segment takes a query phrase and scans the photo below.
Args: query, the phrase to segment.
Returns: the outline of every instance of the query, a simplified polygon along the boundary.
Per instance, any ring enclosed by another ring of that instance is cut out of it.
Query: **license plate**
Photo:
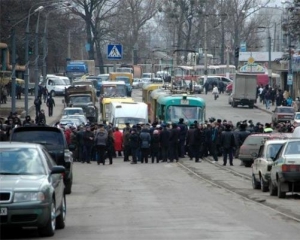
[[[290,116],[284,116],[284,118],[289,119],[292,117]]]
[[[6,216],[7,214],[7,208],[0,208],[0,216]]]
[[[189,100],[181,100],[181,104],[186,105],[190,104],[189,103]]]

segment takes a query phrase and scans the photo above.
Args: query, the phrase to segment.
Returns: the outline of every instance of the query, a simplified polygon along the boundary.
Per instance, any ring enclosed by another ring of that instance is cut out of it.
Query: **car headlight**
[[[22,202],[39,201],[44,201],[45,199],[45,194],[42,192],[15,192],[14,197],[14,202]]]

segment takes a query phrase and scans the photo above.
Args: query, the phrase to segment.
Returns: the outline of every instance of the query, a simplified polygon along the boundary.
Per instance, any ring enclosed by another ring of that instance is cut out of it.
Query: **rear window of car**
[[[262,136],[250,136],[246,138],[243,144],[244,145],[253,145],[253,144],[257,145],[261,145],[263,140],[267,138],[268,137]]]
[[[63,136],[62,134],[58,132],[46,131],[38,130],[40,131],[26,131],[14,132],[12,136],[12,141],[26,142],[35,143],[40,143],[46,146],[47,148],[47,145],[55,145],[62,146],[64,145],[64,141]]]
[[[278,112],[281,113],[294,113],[294,109],[292,108],[278,108]]]

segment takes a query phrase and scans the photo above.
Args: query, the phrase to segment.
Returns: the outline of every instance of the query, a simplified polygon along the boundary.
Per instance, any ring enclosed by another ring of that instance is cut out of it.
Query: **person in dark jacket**
[[[108,130],[107,147],[107,156],[109,160],[109,163],[110,165],[113,164],[113,155],[115,154],[114,145],[114,140],[113,133],[112,129],[110,129]]]
[[[177,127],[177,124],[173,123],[172,126],[172,128],[170,132],[170,140],[169,138],[170,146],[170,150],[169,148],[170,156],[170,162],[173,162],[175,159],[177,163],[178,161],[178,149],[179,135],[179,131]]]
[[[47,100],[46,104],[48,108],[48,113],[49,117],[53,115],[53,107],[55,106],[55,102],[54,99],[53,99],[51,94],[50,94],[48,99]]]
[[[151,138],[151,156],[152,162],[153,164],[156,158],[156,162],[159,163],[159,153],[160,143],[160,139],[159,130],[155,130],[154,129],[153,134]]]
[[[185,148],[185,140],[187,132],[187,128],[185,124],[184,123],[184,119],[182,118],[179,119],[178,127],[180,128],[179,133],[179,149],[178,147],[179,152],[179,154],[178,152],[180,158],[184,158],[186,153]]]
[[[46,123],[46,119],[45,114],[43,108],[39,113],[36,118],[36,124],[41,125],[45,125]]]
[[[160,141],[162,156],[162,160],[163,162],[167,162],[169,151],[170,141],[169,143],[170,138],[170,134],[169,130],[168,130],[166,125],[162,125],[162,131],[160,133]]]
[[[250,136],[250,132],[246,130],[247,126],[247,124],[243,122],[239,124],[239,132],[238,130],[234,136],[235,136],[235,143],[236,147],[235,158],[238,158],[239,152],[239,150],[245,140],[248,136],[249,134]]]
[[[123,140],[122,138],[123,145],[124,161],[124,162],[129,161],[130,149],[131,149],[129,141],[130,133],[131,132],[130,125],[129,123],[126,123],[126,127],[123,130]]]
[[[34,102],[36,113],[36,118],[38,116],[41,110],[41,106],[42,104],[41,99],[42,98],[38,97],[34,100]]]
[[[141,162],[142,164],[145,160],[145,163],[148,163],[148,158],[150,146],[151,141],[151,137],[149,132],[147,128],[145,126],[141,131],[140,136],[139,134],[140,139],[141,157]]]
[[[137,164],[137,151],[139,147],[139,136],[138,136],[136,128],[132,128],[132,129],[128,137],[128,142],[130,150],[132,155],[132,159],[131,164]]]
[[[96,150],[98,155],[98,161],[97,159],[98,166],[100,163],[104,163],[102,164],[105,165],[105,159],[106,147],[108,134],[103,124],[99,124],[99,128],[96,133],[95,136],[94,141],[96,146]]]
[[[194,142],[194,138],[195,126],[194,124],[191,124],[187,132],[186,139],[186,143],[188,150],[188,155],[191,161],[195,157],[193,153],[193,149],[192,146]]]
[[[87,125],[86,130],[83,135],[83,156],[82,163],[86,162],[86,163],[90,164],[91,158],[91,154],[92,148],[94,141],[94,135],[92,131],[90,126],[88,126]]]
[[[201,160],[203,157],[203,147],[205,140],[205,133],[203,129],[203,126],[197,124],[195,128],[194,135],[194,142],[190,145],[192,145],[193,153],[195,157],[195,162],[201,162]]]
[[[220,141],[222,149],[223,149],[223,166],[226,166],[227,162],[227,155],[229,155],[229,162],[232,167],[233,165],[233,149],[235,146],[235,141],[233,133],[231,130],[231,125],[227,124],[225,126],[225,131],[222,132]]]

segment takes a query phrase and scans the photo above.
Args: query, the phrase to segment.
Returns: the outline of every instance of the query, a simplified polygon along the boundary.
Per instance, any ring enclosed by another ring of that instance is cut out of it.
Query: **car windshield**
[[[175,122],[179,120],[177,119],[183,118],[183,119],[191,122],[196,120],[197,121],[202,122],[203,118],[203,111],[201,107],[191,106],[170,106],[168,109],[167,115],[166,117],[167,121]]]
[[[0,148],[0,174],[11,175],[42,175],[46,174],[45,169],[42,162],[41,157],[37,149],[33,148],[15,147],[17,148]]]
[[[141,122],[145,122],[145,119],[141,118],[127,117],[123,117],[125,118],[116,118],[115,120],[115,124],[116,126],[120,125],[124,125],[126,123],[130,123],[130,125],[135,125]]]
[[[267,148],[267,150],[266,157],[269,158],[270,158],[274,159],[277,153],[282,145],[282,143],[278,144],[280,143],[276,144],[269,144]]]
[[[58,146],[61,148],[64,144],[63,136],[60,132],[52,131],[45,131],[38,129],[40,130],[35,131],[31,130],[25,131],[17,131],[11,136],[13,137],[12,141],[38,143],[42,144],[46,146],[52,145],[54,146]]]
[[[108,96],[126,96],[126,86],[124,85],[107,86],[106,86],[104,84],[102,88],[103,94],[103,95]]]
[[[52,80],[55,84],[56,85],[67,85],[65,81],[62,79],[57,78],[57,79]]]
[[[89,96],[71,96],[69,101],[71,101],[69,102],[73,104],[82,103],[86,103],[91,102],[91,97]]]
[[[300,141],[295,141],[297,142],[291,142],[287,143],[286,149],[285,150],[284,155],[299,155],[300,153]]]
[[[70,85],[70,80],[69,79],[65,79],[64,77],[63,81],[64,81],[66,85]]]
[[[278,112],[281,113],[294,113],[294,109],[292,108],[278,108]]]
[[[131,83],[130,82],[129,77],[122,76],[118,76],[117,78],[116,76],[116,81],[123,81],[127,84]]]
[[[84,113],[82,109],[65,109],[63,113],[63,115],[70,115],[79,114],[84,115]]]

